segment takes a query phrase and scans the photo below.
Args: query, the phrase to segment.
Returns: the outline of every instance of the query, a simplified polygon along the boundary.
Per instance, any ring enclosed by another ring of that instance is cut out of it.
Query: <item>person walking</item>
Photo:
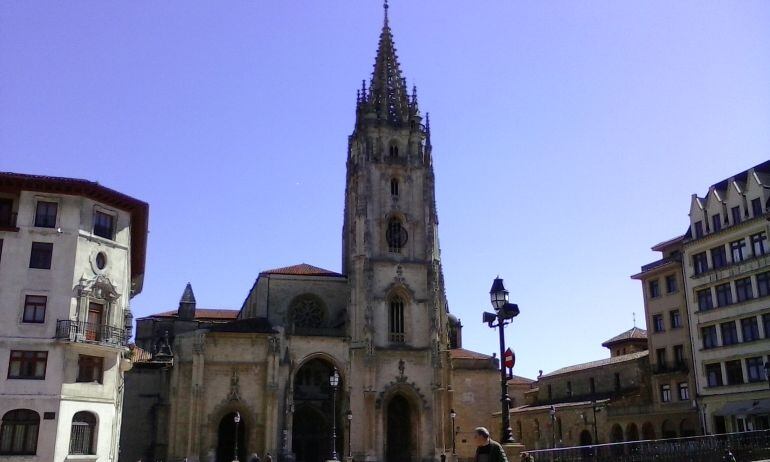
[[[489,431],[484,427],[477,427],[474,431],[474,441],[477,446],[475,456],[475,462],[508,462],[504,451],[501,445],[497,442],[491,439]]]

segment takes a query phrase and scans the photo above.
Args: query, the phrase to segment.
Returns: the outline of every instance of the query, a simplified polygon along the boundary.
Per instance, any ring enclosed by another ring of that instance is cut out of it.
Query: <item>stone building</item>
[[[117,461],[125,371],[131,364],[124,356],[132,322],[129,305],[131,299],[142,290],[149,209],[146,203],[87,180],[7,173],[0,173],[0,419],[0,459],[11,458],[20,461],[60,462],[66,460]]]
[[[500,405],[497,392],[488,397],[484,387],[474,387],[474,380],[499,380],[495,359],[461,350],[461,324],[448,314],[439,246],[432,147],[428,120],[421,115],[415,90],[409,91],[400,69],[387,16],[387,4],[371,82],[358,91],[355,126],[349,138],[342,234],[342,270],[338,272],[302,264],[260,272],[233,321],[200,323],[198,311],[151,316],[139,321],[137,344],[154,353],[149,363],[160,361],[170,350],[172,366],[147,366],[141,387],[164,386],[160,375],[169,373],[167,416],[152,412],[147,398],[141,412],[167,431],[166,459],[232,461],[236,453],[240,461],[253,452],[300,462],[318,462],[331,458],[332,452],[364,461],[429,461],[451,452],[453,432],[450,409],[463,416],[489,416]],[[123,445],[159,452],[162,437],[156,437],[154,448],[147,449],[151,437],[128,435]],[[332,388],[329,379],[337,371],[339,384]],[[152,390],[132,394],[138,402]],[[336,446],[331,445],[333,429],[336,433]],[[458,383],[462,396],[453,387]]]
[[[767,241],[770,198],[770,160],[712,185],[704,197],[692,196],[689,215],[690,225],[682,241],[684,276],[690,339],[692,343],[699,406],[706,432],[715,433],[770,429],[770,394],[766,369],[770,364],[770,297],[770,246]]]
[[[702,428],[697,410],[693,364],[692,345],[690,341],[689,318],[687,314],[687,303],[682,262],[682,248],[684,236],[680,236],[653,246],[651,250],[661,252],[663,258],[642,266],[641,272],[631,277],[641,281],[644,302],[646,322],[650,328],[648,335],[650,354],[652,404],[649,412],[656,414],[673,414],[671,420],[676,423],[675,428],[678,436],[691,436],[702,433]],[[694,420],[699,422],[697,429],[690,428],[689,423]]]
[[[635,327],[603,343],[610,351],[610,358],[566,367],[538,377],[526,396],[527,404],[511,409],[511,423],[515,438],[529,449],[540,449],[588,445],[676,436],[677,428],[684,427],[688,433],[693,433],[698,421],[689,416],[687,422],[680,422],[678,414],[655,412],[650,394],[650,369],[648,356],[646,331]]]

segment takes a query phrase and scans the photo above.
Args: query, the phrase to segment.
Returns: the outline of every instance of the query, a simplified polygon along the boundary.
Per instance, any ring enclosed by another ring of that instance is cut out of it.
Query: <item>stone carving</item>
[[[268,350],[271,354],[275,355],[279,354],[280,350],[280,342],[278,337],[270,337],[268,341]]]
[[[295,327],[317,328],[321,327],[326,317],[326,311],[319,300],[313,296],[304,296],[295,300],[290,307],[290,320]]]
[[[233,369],[230,381],[230,391],[228,397],[228,401],[239,401],[241,400],[240,396],[239,377],[237,369]]]

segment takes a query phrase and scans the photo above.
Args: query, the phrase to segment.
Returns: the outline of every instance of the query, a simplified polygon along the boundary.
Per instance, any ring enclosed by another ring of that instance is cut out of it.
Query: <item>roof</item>
[[[145,266],[148,226],[149,207],[147,203],[112,189],[99,185],[99,183],[81,179],[24,174],[9,172],[0,172],[0,191],[12,192],[24,190],[58,194],[83,196],[128,212],[131,216],[131,269],[132,291],[134,295],[142,291]]]
[[[200,320],[232,320],[236,319],[239,312],[239,310],[226,309],[214,309],[196,308],[195,313],[195,319]],[[178,314],[177,310],[163,312],[150,315],[140,319],[157,318],[177,318]]]
[[[646,350],[629,354],[617,356],[600,360],[565,367],[546,374],[540,377],[550,377],[567,373],[572,373],[589,369],[635,360],[645,357],[649,355],[649,351]]]
[[[462,348],[450,349],[450,355],[451,359],[467,359],[484,360],[488,360],[492,358],[492,357],[484,354]]]
[[[607,347],[619,342],[637,340],[647,340],[647,331],[634,326],[633,328],[618,335],[602,343],[602,346]]]
[[[513,377],[508,380],[508,384],[525,384],[529,385],[530,384],[535,383],[535,380],[519,376],[513,375]]]
[[[651,247],[651,250],[656,251],[662,251],[671,246],[675,244],[682,244],[682,243],[686,235],[680,235],[675,237],[659,243]]]
[[[212,332],[247,333],[278,333],[273,328],[270,322],[266,318],[260,317],[258,318],[250,318],[237,320],[212,326],[208,329]]]
[[[299,276],[312,276],[335,277],[344,277],[342,274],[304,263],[296,265],[268,270],[261,272],[260,274],[292,275]]]

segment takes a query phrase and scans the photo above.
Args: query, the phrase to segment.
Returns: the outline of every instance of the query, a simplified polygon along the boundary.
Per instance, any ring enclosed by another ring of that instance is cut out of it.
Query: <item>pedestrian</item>
[[[520,454],[520,458],[521,462],[534,462],[534,460],[533,456],[525,452],[523,452]]]
[[[501,445],[497,442],[491,439],[489,431],[483,427],[477,427],[474,431],[474,441],[477,445],[475,457],[475,462],[508,462],[504,451]]]
[[[252,453],[250,457],[249,458],[249,462],[260,462],[260,459],[257,453]]]
[[[269,452],[265,454],[265,462],[273,462],[272,456],[271,456]]]
[[[723,459],[726,462],[737,462],[735,457],[730,450],[731,449],[727,449],[726,453]]]

